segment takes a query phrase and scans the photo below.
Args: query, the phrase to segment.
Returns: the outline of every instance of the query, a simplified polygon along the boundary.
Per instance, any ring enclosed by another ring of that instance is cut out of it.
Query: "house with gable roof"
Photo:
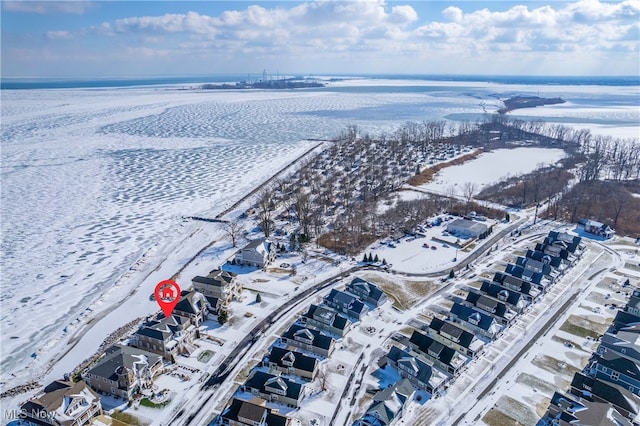
[[[359,297],[362,301],[375,307],[381,307],[388,299],[385,293],[372,283],[363,279],[358,277],[353,279],[345,288],[346,291]]]
[[[449,314],[450,318],[453,322],[458,323],[472,332],[493,340],[504,328],[492,317],[473,308],[468,307],[456,302],[452,307]]]
[[[502,272],[496,272],[494,275],[493,281],[505,288],[522,294],[527,301],[532,302],[538,299],[542,294],[539,287],[533,285],[533,284],[522,279]]]
[[[122,398],[129,401],[136,395],[152,388],[154,378],[161,373],[163,367],[162,356],[136,348],[122,345],[116,345],[109,348],[93,367],[82,373],[82,377],[86,384],[96,391]]]
[[[219,309],[226,307],[234,300],[239,300],[242,292],[242,285],[237,279],[236,274],[218,269],[214,269],[205,277],[197,276],[192,279],[193,289],[203,294],[208,301],[214,313],[217,313]]]
[[[351,294],[334,289],[332,289],[329,295],[325,296],[324,303],[349,317],[359,321],[369,312],[368,307],[355,296]]]
[[[276,252],[275,245],[266,239],[257,239],[251,241],[244,247],[236,253],[235,258],[236,263],[240,265],[257,267],[258,268],[265,268],[275,260]]]
[[[291,425],[291,420],[289,417],[279,414],[278,410],[266,407],[266,400],[259,398],[253,398],[247,401],[236,398],[232,398],[231,402],[220,415],[222,425],[235,426],[287,426]]]
[[[409,346],[411,350],[416,352],[434,366],[451,375],[457,375],[461,369],[470,359],[455,350],[451,347],[437,341],[429,336],[418,331],[414,330],[409,340]]]
[[[266,400],[283,404],[294,407],[299,407],[305,395],[306,386],[290,379],[284,376],[275,375],[254,369],[247,381],[241,387],[242,391],[247,392]]]
[[[102,414],[102,408],[100,399],[96,393],[87,386],[85,382],[81,380],[76,383],[58,380],[51,383],[44,388],[42,393],[38,396],[27,401],[21,406],[22,413],[27,424],[42,425],[78,426],[91,425],[94,418]]]
[[[283,374],[291,374],[309,380],[313,380],[316,376],[319,370],[320,363],[318,359],[298,351],[281,348],[276,346],[272,346],[269,353],[262,363],[264,366]]]
[[[323,304],[318,305],[312,304],[307,311],[300,319],[300,320],[306,327],[319,330],[324,331],[339,338],[343,337],[352,327],[353,323],[344,315],[332,308]]]
[[[592,376],[602,380],[617,384],[627,389],[635,395],[640,396],[640,369],[639,360],[634,360],[620,356],[615,353],[606,352],[602,355],[595,353],[586,371]]]
[[[196,349],[193,345],[193,341],[198,335],[198,329],[191,323],[190,319],[183,317],[173,315],[167,318],[155,319],[145,322],[136,332],[133,346],[154,353],[161,355],[165,359],[173,363],[179,354],[184,354],[188,355]]]
[[[435,340],[454,349],[459,352],[471,358],[477,356],[484,347],[483,342],[476,338],[474,334],[464,329],[453,323],[442,320],[434,316],[428,328],[428,335]]]
[[[509,289],[495,283],[487,281],[483,281],[480,289],[480,293],[487,295],[487,296],[498,300],[506,304],[511,309],[520,314],[530,304],[530,300],[526,299],[522,293]],[[472,288],[471,287],[470,292],[476,292],[478,291]]]
[[[517,312],[510,309],[505,303],[493,298],[487,296],[483,294],[469,291],[463,304],[470,307],[474,307],[494,318],[503,325],[508,326],[516,319]]]
[[[208,317],[210,305],[203,294],[197,291],[183,291],[178,302],[175,306],[172,315],[173,315],[189,319],[192,324],[197,327],[203,323]]]
[[[432,394],[437,392],[449,380],[449,376],[443,374],[418,358],[393,345],[386,356],[386,360],[392,367],[396,369],[402,378],[407,378],[416,388],[421,389]]]
[[[582,373],[575,373],[570,388],[570,393],[582,399],[598,402],[604,402],[612,404],[618,411],[635,424],[640,424],[640,399],[623,387],[616,384],[603,381],[594,377],[590,377]]]
[[[360,426],[387,426],[395,424],[402,416],[407,405],[413,398],[415,392],[408,379],[405,378],[397,382],[392,386],[376,393],[371,404],[363,416],[354,423]]]
[[[619,426],[632,426],[631,422],[611,404],[577,397],[571,394],[563,394],[555,391],[543,420],[551,424],[564,426],[577,425]]]
[[[282,344],[300,349],[303,351],[310,352],[325,358],[329,357],[335,348],[335,339],[322,333],[319,331],[306,328],[297,324],[293,324],[281,336],[279,340]]]

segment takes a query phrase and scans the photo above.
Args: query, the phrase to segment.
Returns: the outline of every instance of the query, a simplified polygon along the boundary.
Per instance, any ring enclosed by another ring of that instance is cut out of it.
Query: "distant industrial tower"
[[[262,72],[263,78],[263,82],[265,82],[266,84],[267,80],[267,76],[266,69],[263,69],[263,74]]]

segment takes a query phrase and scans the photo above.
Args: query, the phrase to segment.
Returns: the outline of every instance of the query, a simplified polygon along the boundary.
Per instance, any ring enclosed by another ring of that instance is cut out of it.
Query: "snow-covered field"
[[[348,82],[336,83],[325,89],[302,91],[198,91],[157,88],[33,90],[2,91],[1,213],[2,219],[2,277],[1,314],[2,388],[41,377],[45,366],[64,346],[84,324],[100,315],[113,319],[114,328],[157,309],[147,297],[155,283],[174,274],[195,253],[215,239],[219,242],[208,252],[209,262],[198,267],[204,272],[228,249],[218,226],[181,221],[184,215],[214,216],[314,144],[309,138],[330,138],[350,123],[370,132],[388,131],[406,120],[435,120],[461,113],[479,114],[496,108],[495,92],[539,91],[541,86],[503,86],[492,84],[421,83],[422,90],[396,80],[397,91],[373,82],[356,87]],[[626,106],[633,101],[637,88],[608,88],[589,92],[607,108],[591,111],[615,122],[617,106],[608,101],[608,89],[616,90],[614,101]],[[65,372],[91,353],[110,331],[105,320],[99,330],[94,329],[90,346],[78,347],[55,372]],[[139,290],[135,300],[112,311],[113,305]],[[581,91],[553,86],[567,98]]]
[[[484,153],[472,160],[460,165],[447,167],[437,174],[432,182],[421,186],[425,190],[438,193],[449,194],[449,188],[453,187],[456,196],[463,196],[464,192],[463,188],[466,183],[471,182],[476,185],[476,193],[486,186],[499,182],[510,176],[514,176],[528,173],[536,169],[542,164],[547,165],[554,164],[565,156],[565,152],[560,149],[553,149],[526,147],[511,149],[499,149],[488,153]]]

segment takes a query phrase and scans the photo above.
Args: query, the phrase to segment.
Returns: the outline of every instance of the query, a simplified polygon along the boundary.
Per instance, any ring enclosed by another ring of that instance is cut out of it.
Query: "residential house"
[[[506,326],[510,325],[516,318],[517,313],[509,308],[505,303],[482,294],[473,292],[469,292],[463,304],[470,307],[474,307],[496,319],[500,323]]]
[[[324,331],[339,338],[343,337],[351,328],[353,323],[344,315],[332,308],[323,304],[317,305],[312,304],[307,311],[299,320],[308,328]]]
[[[305,395],[305,385],[292,380],[285,376],[275,375],[254,369],[247,381],[241,387],[242,391],[249,392],[253,395],[271,402],[275,402],[294,407],[299,407]]]
[[[474,333],[493,340],[502,331],[503,327],[492,317],[473,308],[468,307],[455,302],[449,314],[452,321],[461,325]]]
[[[299,351],[286,349],[275,346],[272,346],[268,355],[263,361],[263,366],[267,367],[271,370],[277,371],[283,374],[291,374],[309,380],[313,380],[316,376],[318,372],[320,363],[318,359],[312,356],[306,355]]]
[[[559,275],[559,271],[555,270],[550,264],[530,258],[526,257],[518,256],[516,260],[516,265],[523,267],[526,270],[536,273],[542,273],[544,276],[552,281]]]
[[[544,244],[550,244],[564,246],[569,252],[573,254],[578,252],[582,250],[584,246],[581,242],[581,237],[572,235],[565,232],[550,231],[548,235],[544,240]],[[558,244],[563,243],[565,244]]]
[[[251,241],[244,247],[235,254],[235,262],[240,265],[247,266],[251,266],[259,268],[265,268],[275,260],[276,252],[275,245],[267,239],[257,239]]]
[[[518,265],[511,264],[507,264],[505,268],[505,273],[507,274],[531,283],[535,285],[544,293],[548,286],[549,282],[544,276],[543,272],[536,272]]]
[[[638,360],[635,361],[618,355],[614,353],[607,352],[602,355],[594,354],[588,367],[589,375],[600,379],[606,381],[617,384],[627,389],[635,395],[640,396],[640,368],[638,364]]]
[[[511,309],[520,314],[530,303],[530,301],[526,299],[522,293],[509,289],[495,283],[487,281],[483,281],[480,290],[481,293],[505,303]],[[475,292],[477,290],[469,290]]]
[[[208,318],[209,308],[209,303],[203,294],[197,291],[183,291],[178,302],[174,307],[172,315],[173,315],[189,319],[192,324],[197,327],[203,323]]]
[[[135,337],[134,346],[147,351],[161,355],[168,361],[175,362],[176,357],[180,354],[184,354],[188,355],[194,351],[193,341],[198,335],[198,330],[191,322],[188,318],[173,315],[168,318],[163,318],[159,320],[150,320],[143,324],[137,331],[134,336]]]
[[[606,239],[612,238],[616,232],[609,226],[595,220],[587,219],[585,220],[581,220],[583,227],[584,231],[587,233],[605,238]]]
[[[626,328],[632,329],[636,329],[640,328],[640,315],[628,311],[629,304],[625,307],[625,311],[619,310],[617,311],[616,316],[612,325],[613,330],[618,330]]]
[[[193,288],[204,295],[207,299],[214,313],[217,313],[220,308],[227,307],[232,300],[239,300],[242,292],[242,287],[236,277],[236,274],[218,269],[212,271],[205,277],[197,276],[192,279]]]
[[[316,330],[312,330],[296,324],[292,324],[289,328],[280,338],[280,342],[285,345],[294,347],[325,357],[329,357],[335,348],[335,339]]]
[[[547,254],[542,251],[527,249],[524,257],[531,259],[547,264],[554,268],[558,269],[562,269],[566,268],[567,263],[562,257],[558,256],[554,256]]]
[[[625,311],[633,315],[640,316],[640,289],[634,289],[632,294],[628,301],[626,306]]]
[[[623,416],[612,404],[582,399],[570,394],[562,394],[558,392],[554,392],[548,409],[544,417],[547,424],[564,426],[581,425],[616,426],[632,426],[632,423]]]
[[[535,286],[531,283],[524,280],[505,273],[497,272],[494,275],[493,282],[499,284],[505,288],[522,294],[522,295],[527,301],[532,302],[538,299],[541,294],[539,287]]]
[[[235,426],[287,426],[291,425],[291,420],[289,417],[279,414],[278,410],[266,407],[266,400],[259,398],[253,398],[248,401],[240,400],[242,399],[233,398],[230,403],[220,415],[222,425]]]
[[[40,395],[25,402],[21,407],[21,412],[24,417],[22,420],[28,424],[66,426],[79,426],[90,425],[94,418],[102,414],[102,407],[98,395],[81,380],[76,383],[64,381],[55,381],[45,387]]]
[[[489,228],[486,224],[472,220],[466,219],[457,219],[447,224],[447,232],[453,235],[458,235],[465,238],[478,238],[487,232]]]
[[[392,386],[376,393],[370,406],[367,410],[363,417],[357,420],[356,424],[362,426],[387,426],[395,424],[402,416],[408,402],[412,400],[415,392],[408,379],[404,378]]]
[[[618,411],[635,424],[640,424],[640,400],[633,394],[626,389],[618,385],[597,379],[578,372],[574,374],[570,389],[570,393],[580,398],[598,402],[607,402],[613,405]]]
[[[375,307],[381,307],[388,299],[386,294],[375,285],[359,277],[353,279],[346,287],[346,291],[359,297],[364,302]]]
[[[447,346],[416,330],[414,330],[409,340],[409,346],[412,350],[417,352],[428,361],[432,365],[449,374],[453,375],[457,375],[461,369],[470,359],[459,353],[451,347]]]
[[[430,337],[439,342],[454,349],[459,352],[471,358],[473,358],[478,355],[484,346],[483,342],[476,338],[474,334],[450,322],[443,321],[434,316],[427,330]]]
[[[416,387],[432,394],[436,393],[449,379],[450,376],[445,375],[434,369],[422,360],[395,346],[392,346],[389,352],[386,356],[386,360],[392,367],[396,369],[402,378],[406,378]]]
[[[152,388],[154,378],[161,373],[163,367],[162,356],[129,346],[116,345],[109,348],[93,367],[81,374],[86,384],[96,391],[125,399],[130,401],[136,395]]]
[[[364,315],[368,314],[368,307],[354,296],[348,293],[333,289],[332,289],[329,295],[324,298],[324,303],[351,318],[353,318],[357,321],[360,321]]]
[[[609,354],[619,356],[635,361],[640,361],[640,345],[637,343],[640,342],[640,328],[632,326],[618,330],[614,333],[608,332],[603,335],[600,340],[600,344],[595,352],[602,356]]]

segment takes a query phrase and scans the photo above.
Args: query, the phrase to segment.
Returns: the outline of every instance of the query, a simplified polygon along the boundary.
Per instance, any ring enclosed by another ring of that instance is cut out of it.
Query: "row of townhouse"
[[[599,346],[593,354],[591,359],[583,371],[574,375],[570,388],[567,393],[555,392],[543,419],[549,425],[589,424],[627,426],[640,424],[640,291],[636,287],[624,310],[619,310],[609,330],[601,337]]]
[[[431,394],[436,394],[452,379],[456,377],[469,362],[481,353],[486,343],[494,339],[507,327],[532,303],[539,299],[545,288],[534,281],[527,281],[528,274],[511,275],[506,271],[496,273],[493,281],[483,281],[480,288],[468,287],[465,300],[456,299],[446,319],[434,317],[429,325],[417,325],[409,338],[402,337],[397,339],[403,347],[393,345],[381,363],[391,365],[403,379],[407,379],[414,386]],[[571,263],[554,260],[550,256],[531,250],[527,254],[528,261],[519,261],[523,265],[531,261],[529,267],[532,272],[539,273],[541,279],[546,273],[554,279],[561,274],[545,267],[559,264],[563,272]],[[551,244],[559,238],[562,242],[561,246],[569,252],[566,241],[570,241],[569,248],[578,251],[580,240],[566,234],[550,233],[545,240],[546,244]],[[542,266],[534,262],[536,257],[543,260]],[[535,266],[541,271],[532,271]]]
[[[349,293],[334,290],[318,305],[312,304],[306,312],[280,336],[276,343],[272,345],[260,365],[251,371],[247,380],[239,388],[240,394],[234,396],[220,416],[221,423],[225,425],[288,425],[292,420],[279,414],[278,405],[293,407],[300,407],[307,393],[307,384],[317,378],[321,362],[332,355],[336,345],[369,310],[369,306],[374,308],[387,301],[385,294],[372,284],[360,279],[355,279],[346,286],[353,292]],[[241,394],[250,395],[249,399]],[[247,412],[254,414],[247,417]]]

